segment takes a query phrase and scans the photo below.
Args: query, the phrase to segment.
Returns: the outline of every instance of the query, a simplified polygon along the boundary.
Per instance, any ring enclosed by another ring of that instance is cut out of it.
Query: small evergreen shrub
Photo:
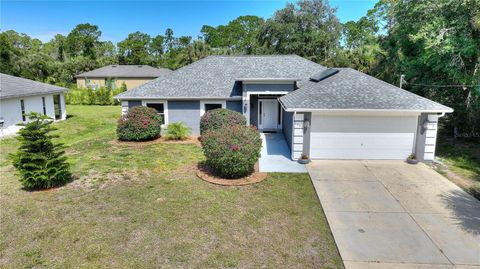
[[[207,166],[212,169],[215,174],[225,178],[238,178],[246,176],[250,174],[254,171],[254,164],[259,160],[262,142],[259,132],[253,127],[238,124],[223,128],[206,131],[202,137],[202,144]]]
[[[169,124],[168,125],[164,137],[170,140],[183,140],[187,138],[190,134],[191,133],[191,129],[182,122],[177,122]]]
[[[121,117],[118,121],[117,128],[117,136],[119,140],[126,141],[141,141],[154,139],[160,137],[161,127],[161,115],[159,115],[155,109],[147,107],[142,106],[138,106],[129,109],[127,113]]]
[[[30,190],[39,189],[45,189],[61,185],[67,182],[71,179],[71,175],[69,171],[69,166],[67,159],[64,155],[63,145],[59,143],[55,143],[51,140],[58,137],[58,135],[49,134],[57,128],[52,126],[53,121],[46,116],[38,113],[31,113],[26,115],[30,121],[19,131],[19,135],[15,138],[21,143],[16,153],[10,155],[13,165],[17,170],[20,177],[20,181],[23,187]]]
[[[246,120],[244,116],[240,113],[227,109],[215,109],[206,112],[201,118],[200,123],[200,128],[201,134],[209,130],[217,129],[228,126],[237,125],[246,125]]]

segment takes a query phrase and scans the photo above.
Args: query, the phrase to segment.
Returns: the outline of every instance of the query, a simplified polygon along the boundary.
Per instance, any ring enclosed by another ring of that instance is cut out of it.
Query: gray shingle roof
[[[281,102],[287,110],[357,110],[409,110],[439,112],[453,112],[451,108],[445,106],[402,89],[363,73],[350,68],[338,68],[340,72],[317,83],[310,81],[304,84],[303,87],[280,98]]]
[[[175,71],[165,78],[160,78],[123,93],[116,97],[120,99],[149,98],[224,98],[241,95],[240,84],[235,82],[240,79],[254,78],[258,79],[265,78],[278,78],[307,79],[312,73],[319,72],[326,68],[296,55],[283,55],[281,56],[210,56]]]
[[[68,91],[68,89],[52,85],[31,80],[13,76],[0,73],[0,99],[14,98],[17,97],[29,96],[46,94],[63,92]]]
[[[325,67],[295,55],[274,55],[272,56],[210,56],[172,72],[170,75],[157,79],[116,96],[116,98],[123,100],[134,99],[205,98],[227,98],[241,95],[241,85],[238,80],[261,79],[293,79],[297,80],[298,89],[280,98],[280,100],[286,109],[296,110],[331,110],[335,109],[344,110],[352,109],[397,110],[407,110],[451,112],[452,109],[394,86],[358,71],[348,68],[339,68],[339,72],[319,82],[313,82],[308,78],[327,69]]]
[[[146,65],[109,65],[87,72],[85,72],[75,76],[77,78],[90,78],[101,77],[99,78],[108,77],[117,77],[140,78],[156,78],[168,75],[172,72],[170,69],[162,68],[156,68]]]

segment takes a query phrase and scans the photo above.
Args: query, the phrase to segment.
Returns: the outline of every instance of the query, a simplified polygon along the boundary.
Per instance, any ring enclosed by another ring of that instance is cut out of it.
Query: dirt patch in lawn
[[[228,186],[238,186],[254,184],[261,182],[267,178],[267,173],[259,172],[258,167],[258,162],[255,166],[255,171],[249,176],[237,179],[228,179],[219,177],[214,175],[211,169],[201,163],[198,167],[197,174],[199,178],[210,183],[219,185]]]
[[[135,147],[139,147],[157,144],[194,144],[200,147],[201,146],[200,137],[198,136],[191,136],[184,140],[171,140],[167,139],[164,137],[160,137],[156,139],[148,141],[127,141],[113,140],[108,142],[109,144],[114,145],[128,146]]]

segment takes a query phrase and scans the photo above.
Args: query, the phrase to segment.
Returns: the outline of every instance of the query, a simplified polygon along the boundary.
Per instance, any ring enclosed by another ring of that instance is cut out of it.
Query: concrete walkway
[[[443,177],[424,164],[410,165],[400,161],[315,161],[307,166],[344,263],[347,269],[371,268],[480,268],[480,202]]]
[[[260,172],[277,172],[300,173],[306,173],[307,171],[306,166],[298,163],[298,162],[291,160],[291,153],[287,143],[282,133],[261,133],[262,140],[262,144],[261,157],[259,161],[259,168]]]

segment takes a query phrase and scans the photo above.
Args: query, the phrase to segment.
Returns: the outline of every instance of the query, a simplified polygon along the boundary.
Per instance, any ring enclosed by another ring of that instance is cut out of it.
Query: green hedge
[[[118,121],[117,130],[117,136],[119,140],[126,141],[138,141],[151,140],[159,137],[161,133],[161,117],[155,109],[147,107],[142,106],[138,106],[129,109],[127,113],[121,117]]]
[[[125,91],[126,91],[126,87],[122,86],[122,87],[116,89],[112,89],[105,87],[101,87],[97,89],[85,88],[72,88],[65,94],[65,98],[66,104],[79,105],[119,105],[120,102],[112,97]]]
[[[234,125],[246,125],[246,120],[244,116],[240,113],[227,109],[215,109],[206,112],[201,118],[200,123],[200,130],[201,134],[209,130],[217,129]]]
[[[262,145],[262,141],[259,133],[255,127],[237,124],[213,130],[206,131],[203,135],[201,140],[207,166],[212,169],[216,175],[226,178],[238,178],[247,176],[253,172],[255,164],[259,158]]]

